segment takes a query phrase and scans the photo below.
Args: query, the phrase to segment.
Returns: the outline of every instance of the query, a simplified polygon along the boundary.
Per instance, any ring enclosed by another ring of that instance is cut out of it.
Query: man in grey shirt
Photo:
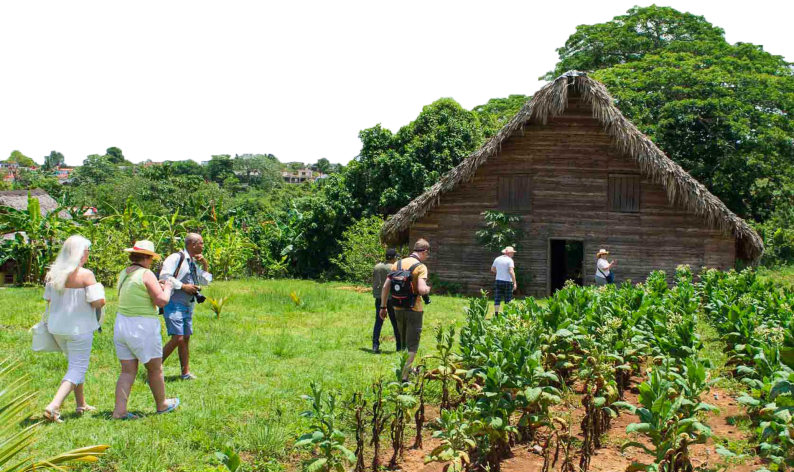
[[[372,349],[373,353],[380,353],[380,336],[384,319],[379,316],[381,301],[381,290],[396,259],[396,250],[390,247],[386,252],[386,258],[387,262],[382,262],[375,265],[373,272],[373,278],[372,287],[375,300],[375,324],[373,329],[372,344]],[[396,347],[397,351],[401,351],[401,341],[398,329],[393,306],[390,299],[387,304],[387,312],[392,325],[396,341]]]

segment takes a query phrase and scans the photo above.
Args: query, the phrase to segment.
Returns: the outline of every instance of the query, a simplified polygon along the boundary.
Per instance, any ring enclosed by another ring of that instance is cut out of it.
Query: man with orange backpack
[[[381,302],[379,316],[384,320],[387,315],[387,303],[390,297],[394,308],[402,347],[408,350],[408,359],[403,371],[403,380],[407,380],[411,365],[418,350],[423,321],[423,296],[429,295],[430,287],[427,283],[428,273],[427,266],[423,263],[429,255],[430,245],[425,239],[418,239],[415,244],[412,252],[409,256],[398,261],[393,266],[381,291]]]

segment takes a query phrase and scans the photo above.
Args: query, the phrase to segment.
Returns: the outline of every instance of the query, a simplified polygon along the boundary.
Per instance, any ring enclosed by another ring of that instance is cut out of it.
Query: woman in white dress
[[[96,314],[105,304],[104,286],[96,281],[94,273],[83,267],[88,258],[91,242],[79,235],[73,235],[66,240],[61,250],[46,276],[46,283],[44,297],[48,304],[48,329],[68,360],[68,368],[54,397],[44,411],[44,418],[54,422],[61,422],[60,409],[67,396],[74,390],[77,415],[96,410],[86,402],[84,394],[84,382],[89,363],[94,332],[100,326]]]

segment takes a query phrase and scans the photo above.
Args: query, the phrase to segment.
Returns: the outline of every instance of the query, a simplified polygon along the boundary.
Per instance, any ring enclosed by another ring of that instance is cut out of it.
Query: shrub
[[[498,252],[508,245],[518,247],[518,243],[523,233],[519,226],[520,221],[520,217],[493,210],[487,210],[481,213],[485,223],[485,227],[475,233],[477,240],[481,245],[494,252]]]
[[[370,281],[373,267],[376,263],[382,260],[384,256],[384,245],[380,242],[379,235],[383,221],[378,215],[360,219],[342,233],[342,238],[339,243],[342,249],[338,257],[332,258],[331,261],[337,268],[342,279],[355,282],[366,283]]]

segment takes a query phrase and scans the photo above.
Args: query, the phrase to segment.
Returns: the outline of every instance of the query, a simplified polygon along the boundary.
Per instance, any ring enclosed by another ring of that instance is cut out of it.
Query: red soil
[[[694,466],[707,465],[713,467],[721,464],[727,466],[725,470],[733,472],[751,472],[762,466],[762,462],[758,457],[744,459],[735,463],[726,463],[724,458],[716,453],[715,441],[750,439],[734,425],[730,424],[732,418],[745,416],[744,410],[730,394],[719,389],[714,389],[703,400],[719,408],[719,412],[710,413],[706,423],[711,427],[714,436],[706,444],[690,446],[690,456]],[[636,417],[624,411],[612,421],[610,429],[603,443],[603,447],[597,450],[590,463],[589,471],[600,472],[621,472],[634,461],[652,462],[651,456],[636,448],[629,448],[624,452],[620,452],[620,445],[627,440],[640,440],[640,436],[626,433],[626,426],[636,421]],[[540,471],[543,464],[543,458],[534,450],[535,444],[523,444],[515,447],[512,452],[512,456],[501,463],[501,472],[523,472]],[[443,472],[444,464],[437,463],[423,464],[426,454],[439,443],[431,438],[425,438],[423,450],[407,449],[398,469],[405,472]],[[559,407],[557,413],[569,412],[573,418],[574,431],[579,431],[579,423],[583,415],[583,410],[578,401],[573,405]],[[637,394],[630,390],[626,391],[624,400],[637,405]],[[388,454],[383,454],[382,463],[387,463],[390,456],[390,449]],[[573,461],[578,471],[579,456],[578,451]],[[435,414],[428,411],[428,417],[435,418]],[[551,470],[559,470],[560,462]],[[408,443],[413,444],[412,436]]]

